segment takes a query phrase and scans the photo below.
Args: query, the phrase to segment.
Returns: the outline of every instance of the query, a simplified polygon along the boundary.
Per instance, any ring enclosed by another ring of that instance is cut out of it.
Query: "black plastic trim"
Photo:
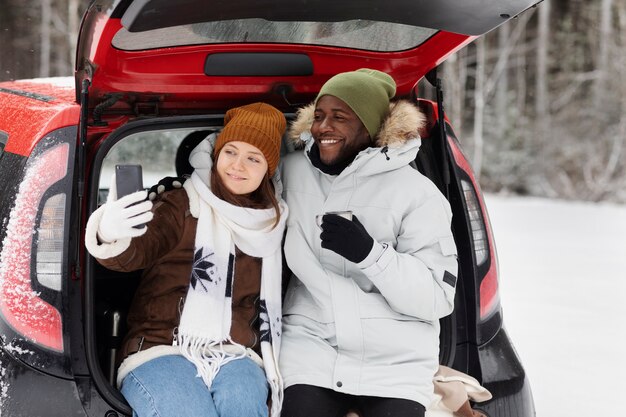
[[[3,370],[2,379],[3,390],[1,407],[2,415],[14,417],[31,417],[35,416],[58,417],[84,417],[88,416],[76,393],[75,382],[48,375],[25,365],[22,361],[17,360],[8,352],[4,348],[0,348],[0,366]]]
[[[215,53],[207,56],[204,67],[204,73],[209,76],[309,76],[313,74],[313,63],[308,55],[300,53]]]
[[[529,381],[525,371],[510,339],[503,328],[487,343],[479,347],[479,360],[481,368],[482,384],[490,391],[493,396],[492,400],[478,404],[475,408],[484,412],[491,417],[535,417],[536,413]]]
[[[47,102],[55,101],[55,97],[50,96],[31,92],[20,90],[10,89],[4,88],[0,88],[0,92],[10,94],[16,95],[33,99],[40,101]]]
[[[15,201],[20,182],[22,181],[26,164],[28,158],[24,156],[9,152],[3,154],[2,164],[0,166],[0,177],[3,181],[0,181],[0,251],[2,251],[3,245],[6,235],[7,223],[11,210],[15,204]]]
[[[4,149],[8,140],[9,136],[8,133],[0,130],[0,157],[1,159],[3,152],[4,154]]]

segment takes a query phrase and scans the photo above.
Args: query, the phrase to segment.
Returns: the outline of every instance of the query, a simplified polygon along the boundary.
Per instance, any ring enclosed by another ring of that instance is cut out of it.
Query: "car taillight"
[[[495,248],[491,243],[492,237],[488,228],[488,224],[483,212],[483,208],[473,185],[470,181],[465,180],[461,180],[461,183],[469,217],[472,238],[476,265],[476,269],[480,271],[485,271],[480,284],[479,291],[480,305],[479,320],[485,320],[491,316],[499,307],[498,274],[497,259],[495,259]],[[488,259],[491,252],[494,256],[490,265],[485,264]]]
[[[31,257],[35,256],[35,272],[34,276],[40,285],[54,292],[60,292],[62,284],[61,273],[62,266],[66,194],[62,193],[47,195],[51,187],[67,175],[68,167],[69,145],[62,143],[48,149],[36,156],[30,158],[15,200],[15,204],[10,213],[0,259],[0,311],[4,319],[15,331],[36,344],[60,352],[64,350],[61,314],[57,308],[43,299],[41,292],[34,289],[31,280]]]
[[[489,248],[488,243],[487,236],[480,205],[473,187],[470,182],[463,180],[461,182],[470,222],[475,256],[475,261],[477,266],[482,265],[487,260]]]
[[[62,277],[62,263],[64,236],[65,218],[66,194],[61,193],[48,198],[43,208],[39,227],[37,231],[38,239],[36,254],[36,273],[38,282],[46,287],[56,291],[61,291]]]

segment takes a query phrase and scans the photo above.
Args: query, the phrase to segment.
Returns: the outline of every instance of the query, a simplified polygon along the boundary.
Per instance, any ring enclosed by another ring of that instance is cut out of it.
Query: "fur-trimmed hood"
[[[390,103],[388,116],[385,118],[377,135],[374,139],[374,143],[376,147],[383,147],[387,146],[391,148],[398,147],[402,145],[411,139],[419,138],[419,131],[426,122],[426,118],[419,108],[406,100],[401,100]],[[311,137],[310,131],[314,117],[315,103],[312,103],[298,110],[296,118],[291,124],[289,130],[289,138],[293,143],[296,148],[302,148],[307,139]]]

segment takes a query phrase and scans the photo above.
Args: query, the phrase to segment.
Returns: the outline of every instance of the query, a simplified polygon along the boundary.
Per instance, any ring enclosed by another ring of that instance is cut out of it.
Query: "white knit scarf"
[[[195,198],[199,207],[193,264],[189,287],[180,322],[177,340],[183,355],[197,367],[198,373],[209,388],[221,366],[246,355],[246,348],[232,341],[230,334],[232,307],[232,293],[235,264],[235,246],[250,256],[262,258],[260,305],[260,344],[265,373],[271,389],[272,397],[271,416],[278,416],[282,403],[283,382],[277,367],[280,344],[282,311],[281,306],[281,243],[288,210],[283,200],[279,199],[281,215],[279,224],[274,227],[276,214],[274,209],[254,209],[235,206],[216,197],[207,185],[210,166],[206,167],[206,159],[212,148],[206,140],[194,150],[196,162],[200,158],[205,166],[197,166],[190,179],[184,184],[191,201]],[[194,166],[194,153],[190,159]]]

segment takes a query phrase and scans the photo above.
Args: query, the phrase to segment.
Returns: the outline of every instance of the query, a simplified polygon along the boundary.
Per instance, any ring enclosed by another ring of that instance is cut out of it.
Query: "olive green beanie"
[[[340,99],[346,103],[356,114],[363,123],[368,131],[370,138],[374,139],[380,128],[381,124],[389,110],[389,101],[396,93],[396,84],[391,76],[381,71],[363,68],[356,71],[340,73],[329,79],[322,87],[315,101],[316,105],[322,95],[331,95]]]

